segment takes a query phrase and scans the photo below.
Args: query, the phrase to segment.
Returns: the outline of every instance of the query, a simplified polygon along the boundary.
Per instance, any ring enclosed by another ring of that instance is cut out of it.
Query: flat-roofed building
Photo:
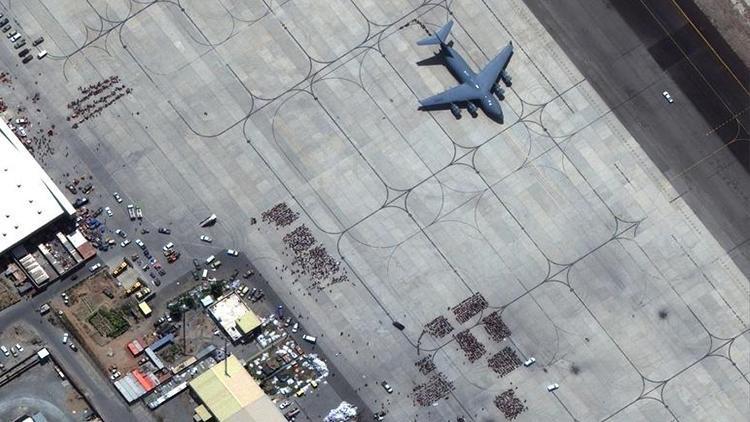
[[[231,355],[204,372],[190,382],[189,386],[204,406],[196,409],[197,420],[208,420],[220,422],[282,422],[287,421],[281,412],[264,392],[235,356]],[[206,410],[210,413],[212,419],[206,419]]]
[[[0,255],[17,245],[30,236],[64,215],[70,216],[75,213],[75,209],[5,122],[0,118]]]

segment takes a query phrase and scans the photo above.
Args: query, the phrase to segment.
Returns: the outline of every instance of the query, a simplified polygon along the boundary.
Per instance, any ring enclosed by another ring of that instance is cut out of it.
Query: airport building
[[[7,124],[0,119],[0,255],[9,250],[30,236],[63,216],[72,216],[76,210],[45,172]]]
[[[0,273],[13,281],[19,291],[23,293],[34,287],[39,288],[54,280],[93,257],[96,252],[80,232],[70,228],[75,209],[29,152],[11,127],[0,118]]]
[[[208,306],[209,314],[229,337],[233,343],[238,341],[257,332],[261,326],[261,321],[249,307],[244,302],[236,292],[233,292],[220,298],[213,302]]]
[[[285,422],[286,418],[260,387],[235,356],[231,355],[204,372],[189,383],[191,390],[202,404],[195,409],[194,420],[198,422],[204,421],[255,422]]]

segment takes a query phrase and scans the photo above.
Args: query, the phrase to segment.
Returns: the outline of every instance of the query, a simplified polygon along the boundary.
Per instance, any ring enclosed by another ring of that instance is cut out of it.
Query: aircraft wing
[[[513,53],[512,43],[510,43],[493,59],[487,64],[477,76],[477,80],[482,90],[486,90],[496,83],[500,75],[505,69],[509,62]]]
[[[420,100],[421,108],[431,108],[456,103],[460,104],[465,102],[479,99],[478,92],[475,87],[467,84],[462,84],[444,91],[440,93],[422,100]]]

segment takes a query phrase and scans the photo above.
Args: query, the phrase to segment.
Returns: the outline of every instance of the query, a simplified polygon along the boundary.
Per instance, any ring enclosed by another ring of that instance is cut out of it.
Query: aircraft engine
[[[451,112],[457,120],[461,118],[461,112],[459,107],[455,104],[451,104],[450,109]]]
[[[469,102],[467,106],[467,109],[472,118],[476,118],[478,115],[477,110],[477,106],[473,103]]]
[[[503,71],[501,75],[501,78],[506,86],[509,87],[512,85],[512,77],[508,73],[507,71]]]
[[[505,90],[496,83],[493,86],[492,91],[497,97],[500,101],[502,101],[506,98],[504,96]]]

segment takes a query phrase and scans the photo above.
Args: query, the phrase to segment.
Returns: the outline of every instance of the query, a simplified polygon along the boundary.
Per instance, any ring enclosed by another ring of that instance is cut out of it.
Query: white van
[[[315,344],[317,340],[316,337],[308,335],[304,335],[303,334],[302,339],[312,344]]]
[[[207,263],[205,264],[210,264],[215,260],[215,256],[213,255],[212,255],[208,257],[205,262]]]
[[[208,269],[204,269],[202,273],[202,279],[207,279],[208,273]]]
[[[37,58],[40,59],[44,58],[47,54],[47,52],[46,50],[42,50],[42,51],[38,53]]]

